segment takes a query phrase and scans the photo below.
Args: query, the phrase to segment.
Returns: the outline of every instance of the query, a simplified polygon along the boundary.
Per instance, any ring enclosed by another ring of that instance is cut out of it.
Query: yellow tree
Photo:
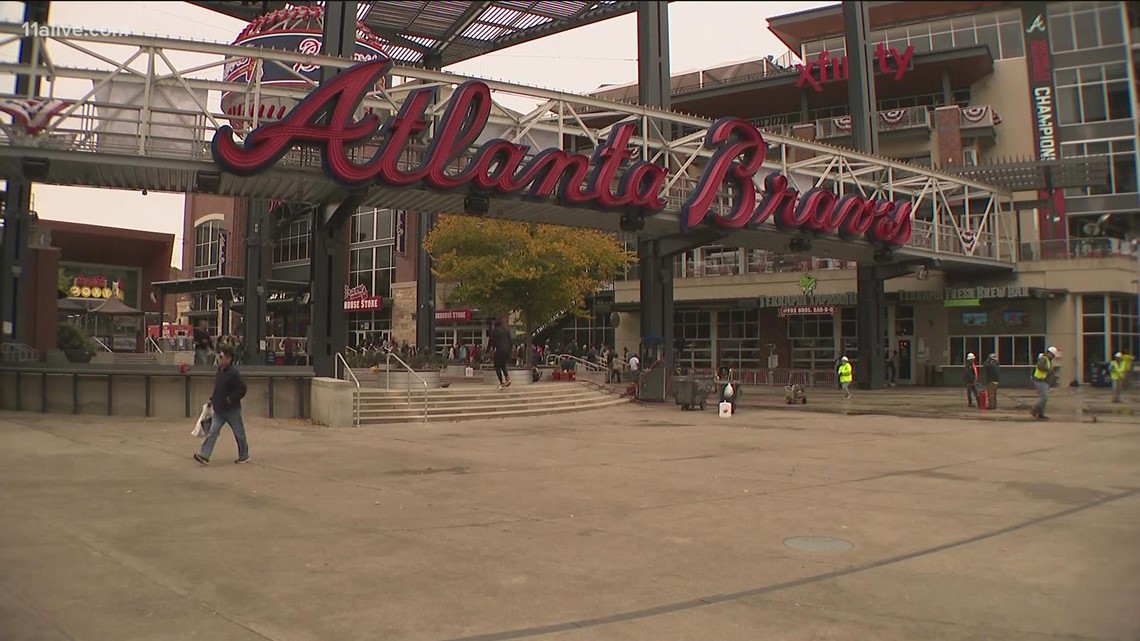
[[[424,241],[424,248],[432,255],[434,272],[439,279],[455,284],[453,295],[456,301],[498,316],[518,313],[524,326],[527,346],[535,328],[563,312],[584,313],[583,298],[623,273],[634,257],[612,236],[600,231],[452,215],[442,217]],[[532,350],[526,349],[528,361]]]

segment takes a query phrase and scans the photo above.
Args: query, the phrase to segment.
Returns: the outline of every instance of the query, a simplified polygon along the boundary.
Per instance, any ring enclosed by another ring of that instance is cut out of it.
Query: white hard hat
[[[1052,346],[1048,347],[1047,351],[1054,355],[1057,355],[1058,351],[1058,350],[1055,346]]]
[[[844,356],[841,359],[842,362],[848,362],[848,357]]]
[[[1120,358],[1122,357],[1122,353],[1120,352],[1116,352],[1114,356],[1114,358]]]
[[[969,360],[973,360],[976,358],[974,353],[968,353],[966,359]]]

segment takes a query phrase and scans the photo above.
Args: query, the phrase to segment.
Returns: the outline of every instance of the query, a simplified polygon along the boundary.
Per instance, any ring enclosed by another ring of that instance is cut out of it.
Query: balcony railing
[[[1020,243],[1020,261],[1086,259],[1116,257],[1134,258],[1135,254],[1128,242],[1113,238],[1087,238]]]
[[[973,106],[960,109],[960,129],[991,128],[1002,123],[1001,119],[993,108],[989,106]]]
[[[797,254],[792,254],[752,250],[743,262],[739,254],[722,254],[716,257],[705,259],[699,262],[678,257],[674,259],[674,273],[677,278],[695,278],[771,274],[812,272],[853,269],[857,266],[856,262]],[[635,264],[621,280],[638,280],[638,270]]]
[[[932,127],[930,111],[925,107],[912,107],[900,109],[878,111],[878,128],[879,132],[924,128],[929,131]],[[850,136],[852,131],[852,119],[850,115],[817,120],[817,134],[822,139]]]

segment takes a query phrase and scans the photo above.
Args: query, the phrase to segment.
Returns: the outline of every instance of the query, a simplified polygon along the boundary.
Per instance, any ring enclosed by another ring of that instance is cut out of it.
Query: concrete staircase
[[[541,382],[501,389],[492,384],[476,384],[454,385],[447,388],[432,389],[427,392],[427,421],[432,422],[454,421],[476,419],[537,416],[596,409],[626,404],[630,400],[598,386],[580,382]],[[422,422],[424,418],[424,390],[412,391],[410,404],[407,390],[364,389],[360,391],[359,412],[360,426],[381,425],[396,423]]]
[[[143,353],[121,352],[117,352],[111,355],[115,365],[153,365],[157,363],[157,359],[155,353]]]

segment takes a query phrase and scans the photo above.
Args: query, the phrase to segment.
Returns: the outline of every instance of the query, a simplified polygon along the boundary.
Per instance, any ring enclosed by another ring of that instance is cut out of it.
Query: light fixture
[[[50,161],[45,158],[24,157],[21,161],[21,166],[22,172],[27,179],[31,181],[43,181],[48,175],[50,168]]]
[[[812,242],[810,237],[799,235],[797,235],[790,240],[789,245],[789,250],[793,252],[806,252],[812,250]]]
[[[466,214],[484,216],[489,212],[490,204],[490,199],[485,196],[470,195],[466,197],[464,201],[464,210]]]
[[[881,248],[875,251],[873,259],[877,263],[890,263],[893,259],[893,252],[891,249]]]
[[[195,180],[198,193],[209,193],[218,194],[220,187],[221,173],[213,171],[198,171]]]
[[[620,220],[620,231],[629,233],[642,231],[644,227],[644,217],[640,215],[632,213],[624,213]]]

